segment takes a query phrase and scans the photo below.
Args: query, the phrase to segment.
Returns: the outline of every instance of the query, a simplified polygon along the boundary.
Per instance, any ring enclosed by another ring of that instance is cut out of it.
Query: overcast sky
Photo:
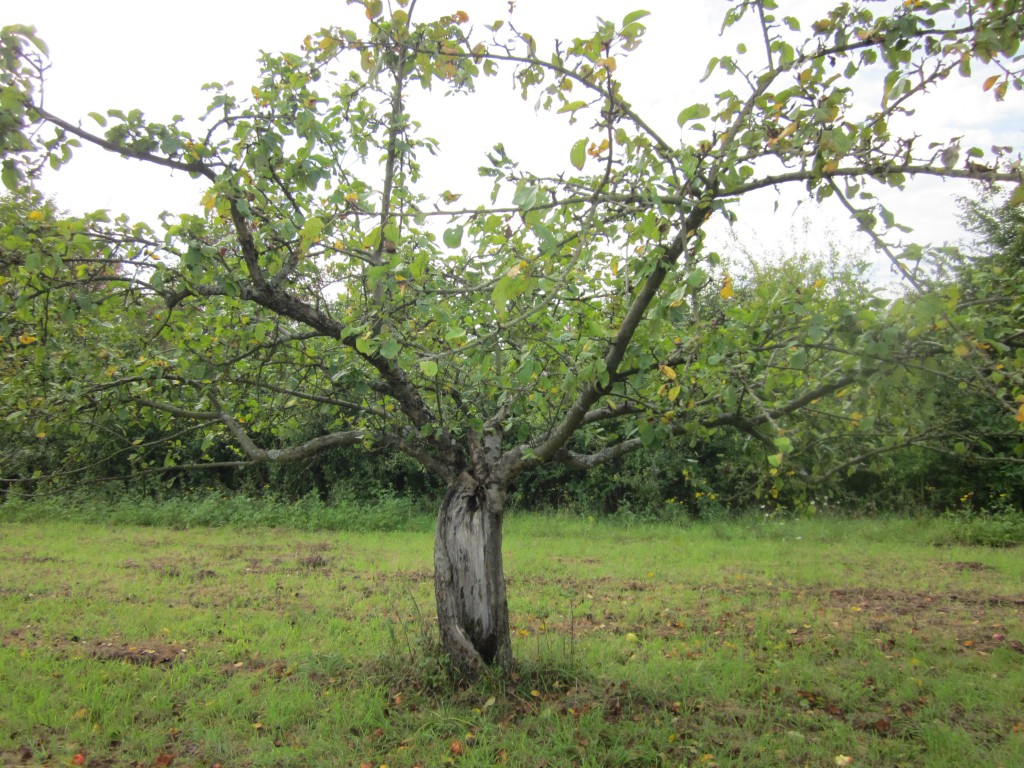
[[[243,93],[256,78],[258,51],[297,50],[304,36],[325,26],[340,25],[362,31],[366,24],[362,9],[339,0],[293,0],[289,3],[230,0],[177,0],[173,3],[152,3],[135,0],[3,0],[3,23],[33,24],[50,48],[52,66],[47,77],[46,106],[69,120],[83,119],[89,111],[140,108],[153,120],[168,120],[174,113],[196,118],[204,112],[209,96],[200,90],[203,83],[234,81]],[[618,68],[628,99],[672,141],[680,137],[674,118],[682,108],[712,94],[697,85],[710,56],[733,52],[736,41],[717,37],[727,0],[516,0],[513,19],[519,29],[531,31],[539,40],[565,39],[592,31],[597,16],[619,21],[627,12],[641,7],[651,11],[645,43]],[[536,158],[538,163],[567,163],[569,145],[587,132],[584,124],[563,130],[561,119],[539,114],[507,91],[507,80],[489,83],[480,98],[434,98],[421,115],[427,134],[442,140],[443,155],[426,168],[436,190],[473,188],[471,176],[489,147],[500,140],[521,157]],[[201,183],[158,169],[85,151],[66,169],[46,177],[42,186],[62,207],[75,211],[107,208],[152,221],[161,210],[193,210],[202,195]],[[1021,144],[1024,102],[1000,105],[981,91],[981,78],[949,82],[941,97],[931,97],[915,115],[915,131],[942,136],[967,135],[966,145]],[[795,189],[774,213],[772,192],[761,193],[743,206],[740,238],[753,247],[790,243],[792,226],[801,231],[810,216],[809,233],[796,238],[814,244],[831,232],[844,243],[866,248],[837,206],[795,208],[800,196]],[[971,193],[970,186],[931,181],[914,183],[909,192],[891,200],[898,219],[914,227],[917,241],[940,242],[958,238],[953,195]],[[476,25],[508,17],[508,0],[418,0],[419,18],[466,10]],[[822,0],[779,1],[782,7],[810,24],[830,4]]]

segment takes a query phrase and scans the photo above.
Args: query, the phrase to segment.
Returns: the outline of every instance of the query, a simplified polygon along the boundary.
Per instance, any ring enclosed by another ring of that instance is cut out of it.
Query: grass
[[[900,520],[741,521],[686,526],[617,524],[556,517],[512,516],[504,545],[518,672],[464,686],[449,679],[433,645],[430,533],[414,520],[409,530],[324,532],[232,527],[178,529],[57,521],[0,523],[0,765],[67,766],[382,766],[833,766],[842,755],[863,766],[1015,766],[1024,752],[1024,645],[1024,562],[1018,549],[933,546],[943,523]]]

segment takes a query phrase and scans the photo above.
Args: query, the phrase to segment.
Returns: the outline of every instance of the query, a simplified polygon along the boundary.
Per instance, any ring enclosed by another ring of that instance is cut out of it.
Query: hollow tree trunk
[[[441,505],[435,540],[435,588],[442,649],[459,672],[471,678],[477,676],[487,665],[508,669],[513,664],[502,556],[502,526],[505,502],[504,489],[484,488],[465,472],[447,491]]]

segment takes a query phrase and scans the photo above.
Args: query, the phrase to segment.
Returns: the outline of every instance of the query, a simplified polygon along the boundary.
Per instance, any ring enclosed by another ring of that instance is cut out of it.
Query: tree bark
[[[435,541],[435,589],[442,650],[459,673],[471,679],[477,677],[485,667],[492,666],[508,670],[513,663],[502,555],[502,527],[505,503],[504,488],[483,486],[464,471],[447,490],[440,509]]]

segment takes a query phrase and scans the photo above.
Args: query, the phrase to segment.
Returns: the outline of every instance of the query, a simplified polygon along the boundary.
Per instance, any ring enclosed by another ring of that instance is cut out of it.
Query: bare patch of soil
[[[10,768],[30,764],[33,760],[33,752],[28,746],[24,746],[16,751],[8,751],[0,750],[0,768]]]
[[[993,571],[998,570],[992,566],[976,561],[969,561],[965,562],[959,562],[939,563],[938,566],[940,569],[960,572],[965,571],[971,571],[975,572],[982,571]]]
[[[99,660],[121,661],[142,666],[148,666],[169,665],[185,658],[188,654],[188,650],[179,646],[159,642],[134,645],[127,643],[95,642],[85,644],[88,653]]]
[[[186,658],[189,650],[179,644],[171,644],[161,641],[135,643],[119,640],[85,640],[77,636],[54,638],[47,638],[40,635],[32,628],[19,628],[13,630],[0,639],[0,644],[25,650],[49,650],[61,654],[90,657],[103,661],[119,661],[142,666],[168,666]]]
[[[599,589],[597,584],[590,585],[597,598],[592,609],[569,616],[539,618],[527,617],[513,628],[520,633],[547,632],[578,636],[596,633],[620,635],[631,632],[647,638],[678,638],[694,634],[745,639],[754,635],[760,610],[756,607],[722,608],[734,604],[736,598],[754,595],[771,600],[772,595],[808,604],[807,625],[779,629],[789,646],[801,645],[819,635],[823,626],[831,633],[861,627],[878,634],[881,640],[901,632],[955,640],[963,650],[989,651],[1001,644],[1016,650],[1017,641],[1002,638],[1004,616],[995,613],[1024,608],[1024,595],[995,595],[980,593],[942,593],[904,592],[872,588],[795,587],[783,584],[729,584],[697,587],[699,598],[695,604],[641,614],[637,619],[626,621],[616,607],[620,603],[631,603],[636,583],[618,583],[618,590]]]

